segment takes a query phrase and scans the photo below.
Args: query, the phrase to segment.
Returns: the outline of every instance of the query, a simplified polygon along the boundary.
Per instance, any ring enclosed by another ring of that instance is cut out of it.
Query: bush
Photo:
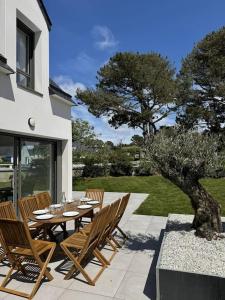
[[[138,176],[149,176],[157,174],[157,172],[155,168],[153,163],[149,161],[141,161],[138,167],[136,168],[135,169],[135,175]]]
[[[119,161],[117,162],[112,164],[110,170],[110,175],[113,176],[128,176],[132,175],[132,166],[130,162],[121,161],[120,163]]]
[[[95,159],[91,157],[87,158],[86,158],[84,162],[85,166],[84,167],[82,176],[85,177],[98,177],[105,176],[109,175],[109,168],[107,164],[97,164]]]

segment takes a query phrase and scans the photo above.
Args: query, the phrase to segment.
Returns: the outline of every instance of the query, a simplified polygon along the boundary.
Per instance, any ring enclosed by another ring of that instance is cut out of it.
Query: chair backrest
[[[130,198],[130,193],[126,194],[126,195],[122,197],[119,208],[116,215],[115,220],[115,228],[118,225],[124,213],[127,206],[128,202]]]
[[[9,219],[0,219],[0,226],[1,234],[4,240],[4,244],[8,252],[11,247],[13,248],[18,247],[27,248],[31,249],[32,247],[31,243],[32,241],[28,228],[26,227],[22,221]]]
[[[106,238],[112,231],[114,227],[115,222],[115,218],[116,218],[119,207],[122,200],[121,199],[117,199],[119,200],[114,201],[110,206],[109,212],[107,217],[107,221],[105,225],[105,228],[101,235],[99,242],[100,243],[104,242],[104,241]]]
[[[46,209],[44,208],[48,207],[52,204],[52,200],[50,194],[47,192],[43,192],[39,193],[35,195],[37,199],[39,209]]]
[[[86,197],[90,198],[94,200],[98,200],[100,202],[99,206],[101,207],[99,208],[102,208],[104,196],[104,189],[87,189],[85,194],[85,198]]]
[[[104,230],[106,222],[109,212],[110,206],[108,205],[102,209],[97,213],[96,214],[92,222],[92,224],[91,229],[86,242],[80,254],[80,261],[85,255],[85,254],[94,249],[98,243],[98,241],[102,233],[102,230]]]
[[[16,215],[15,209],[14,209],[12,201],[8,201],[0,203],[0,218],[7,219],[15,219],[17,218]]]
[[[34,211],[39,209],[38,202],[36,196],[29,196],[27,197],[26,197],[19,199],[18,203],[19,205],[19,209],[23,220],[26,221],[30,218],[29,217],[32,213]]]

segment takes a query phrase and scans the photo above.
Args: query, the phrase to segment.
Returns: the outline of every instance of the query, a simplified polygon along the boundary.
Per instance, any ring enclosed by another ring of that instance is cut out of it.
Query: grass
[[[73,190],[81,191],[90,188],[104,188],[108,192],[123,192],[144,193],[148,193],[149,195],[136,211],[135,214],[166,216],[170,213],[177,213],[192,214],[193,212],[189,199],[182,191],[169,181],[160,176],[125,177],[103,177],[84,179],[75,179],[73,186]],[[225,215],[225,178],[219,179],[204,179],[201,181],[204,186],[221,205],[222,207],[222,215]]]

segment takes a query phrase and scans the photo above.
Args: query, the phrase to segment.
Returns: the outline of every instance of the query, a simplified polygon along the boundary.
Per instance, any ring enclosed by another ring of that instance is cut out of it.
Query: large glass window
[[[34,67],[33,56],[34,49],[33,48],[33,37],[34,35],[32,31],[21,22],[22,21],[17,20],[17,74],[17,82],[20,86],[33,89],[34,87],[34,80],[33,76],[34,72],[33,71]]]
[[[21,181],[21,197],[35,194],[43,191],[47,191],[51,194],[54,189],[53,185],[54,181],[54,162],[53,158],[54,154],[54,148],[52,143],[46,142],[33,141],[29,141],[21,140],[21,159],[20,163]]]

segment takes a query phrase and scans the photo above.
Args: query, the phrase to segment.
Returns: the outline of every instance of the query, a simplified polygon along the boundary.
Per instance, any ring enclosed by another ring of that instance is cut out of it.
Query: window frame
[[[28,63],[29,73],[25,72],[17,67],[16,69],[16,73],[19,74],[23,75],[24,77],[28,79],[29,83],[26,86],[19,83],[18,79],[17,81],[17,85],[25,89],[32,90],[34,90],[35,86],[34,88],[34,32],[21,21],[17,18],[17,39],[18,37],[18,31],[20,31],[26,35],[27,37],[28,35],[28,42],[26,46],[27,57],[26,58],[26,62]],[[17,62],[17,54],[16,56],[16,64]],[[27,47],[28,48],[30,49],[27,50]]]

